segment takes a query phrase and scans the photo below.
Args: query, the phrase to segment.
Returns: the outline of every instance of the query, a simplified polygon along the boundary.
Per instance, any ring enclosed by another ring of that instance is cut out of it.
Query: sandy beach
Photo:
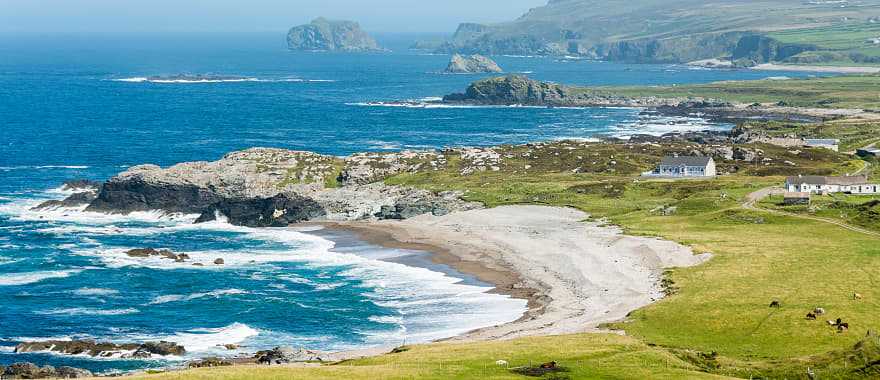
[[[695,266],[709,259],[709,254],[695,255],[690,248],[671,242],[652,238],[625,236],[618,228],[587,221],[588,215],[575,209],[537,206],[508,206],[455,213],[440,217],[426,215],[403,221],[346,222],[332,225],[354,231],[370,242],[390,247],[423,249],[434,253],[434,260],[496,285],[499,292],[529,300],[529,310],[517,321],[474,331],[449,340],[481,340],[510,339],[526,336],[563,334],[596,331],[602,323],[622,320],[628,313],[663,298],[660,282],[664,268]]]

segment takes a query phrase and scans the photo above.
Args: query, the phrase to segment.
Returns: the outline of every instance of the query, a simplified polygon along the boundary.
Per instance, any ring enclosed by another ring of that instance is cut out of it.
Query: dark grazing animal
[[[813,313],[809,313],[806,315],[806,319],[809,320],[816,320],[817,318],[817,316]]]
[[[847,323],[841,323],[837,325],[838,331],[839,332],[843,332],[848,331],[849,327],[849,324]]]
[[[769,307],[774,308],[780,308],[781,306],[781,302],[777,300],[775,300],[771,302]]]

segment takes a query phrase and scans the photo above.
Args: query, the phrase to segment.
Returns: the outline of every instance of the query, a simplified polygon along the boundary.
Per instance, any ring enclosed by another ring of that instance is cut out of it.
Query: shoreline
[[[600,331],[602,324],[622,320],[632,311],[646,306],[663,298],[660,282],[665,268],[699,265],[709,259],[709,254],[695,255],[690,248],[665,240],[624,235],[619,228],[585,220],[589,215],[573,209],[541,206],[504,206],[496,208],[459,212],[440,217],[425,215],[402,221],[367,221],[314,223],[322,226],[350,231],[370,243],[389,248],[422,250],[431,253],[431,260],[494,285],[496,292],[529,301],[527,309],[519,319],[505,324],[485,327],[439,341],[471,341],[512,339],[527,336],[564,334]]]
[[[803,65],[793,65],[766,63],[749,68],[749,69],[759,71],[778,71],[809,72],[826,73],[849,74],[873,74],[880,73],[880,67],[860,66],[825,66]]]

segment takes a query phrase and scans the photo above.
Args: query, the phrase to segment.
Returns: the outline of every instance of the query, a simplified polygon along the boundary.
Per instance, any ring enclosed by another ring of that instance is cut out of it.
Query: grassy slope
[[[693,97],[711,98],[744,103],[758,102],[763,103],[776,103],[781,101],[793,106],[831,108],[880,109],[880,75],[850,75],[825,78],[816,78],[781,80],[733,81],[694,85],[668,86],[598,88],[591,91],[611,93],[630,96]]]
[[[709,379],[722,377],[697,372],[693,366],[662,349],[650,347],[632,338],[610,334],[583,334],[570,336],[544,337],[501,342],[486,342],[463,344],[438,344],[414,346],[405,352],[367,359],[345,362],[337,365],[307,368],[279,367],[240,367],[205,369],[156,375],[145,375],[134,379],[262,379],[405,379],[521,379],[525,378],[495,364],[496,360],[507,360],[511,367],[533,365],[556,360],[569,371],[560,375],[578,379],[642,379],[646,378],[665,379]]]
[[[748,2],[737,0],[657,0],[617,1],[570,0],[554,2],[547,6],[535,8],[515,21],[497,25],[495,33],[498,38],[520,34],[526,31],[531,34],[540,35],[552,25],[580,32],[587,41],[614,41],[644,38],[661,38],[712,32],[735,31],[764,31],[829,25],[846,17],[857,20],[864,20],[868,17],[880,15],[880,6],[875,2],[868,2],[869,6],[842,8],[836,5],[811,5],[804,2],[785,0],[753,0]]]
[[[880,23],[859,23],[848,23],[816,28],[780,31],[769,33],[768,36],[785,43],[807,44],[819,46],[822,50],[815,52],[803,53],[807,55],[818,55],[826,53],[835,53],[843,59],[819,63],[825,65],[876,65],[880,63],[867,64],[854,62],[846,56],[852,53],[859,53],[869,57],[880,57],[880,45],[866,43],[867,40],[880,37]]]

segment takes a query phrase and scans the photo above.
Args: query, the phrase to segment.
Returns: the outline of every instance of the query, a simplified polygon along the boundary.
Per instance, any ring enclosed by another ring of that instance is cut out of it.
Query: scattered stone
[[[224,259],[220,258],[216,258],[213,263],[216,265],[224,265],[225,263]]]
[[[202,358],[202,359],[190,362],[186,365],[190,368],[207,368],[216,367],[231,366],[235,363],[229,360],[215,357],[210,357],[206,358]]]
[[[149,358],[154,355],[165,356],[173,355],[180,356],[185,353],[185,348],[172,342],[149,342],[141,344],[134,343],[120,344],[105,342],[97,342],[93,340],[74,340],[70,341],[58,341],[26,342],[18,344],[15,348],[15,353],[48,352],[70,355],[86,355],[94,357],[113,357],[117,356],[123,358]]]
[[[133,249],[126,252],[129,257],[140,258],[146,258],[158,256],[167,259],[172,260],[176,262],[184,262],[190,259],[190,256],[186,254],[176,254],[169,250],[158,250],[151,248],[146,248],[142,249]]]

